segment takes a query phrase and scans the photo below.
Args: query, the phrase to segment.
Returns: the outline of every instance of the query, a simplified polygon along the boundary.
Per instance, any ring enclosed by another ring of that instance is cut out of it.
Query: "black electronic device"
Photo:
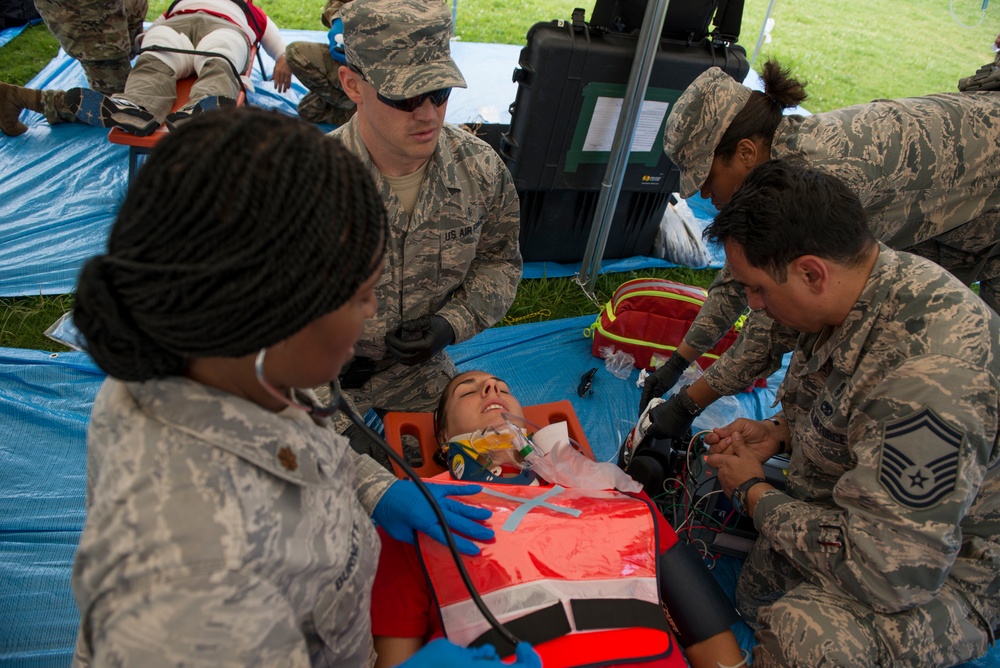
[[[710,468],[705,461],[707,455],[703,453],[701,457],[702,466],[695,484],[693,507],[696,511],[692,523],[692,528],[686,533],[691,542],[700,541],[711,551],[732,556],[743,557],[748,554],[758,535],[752,519],[738,513],[719,485],[715,470]],[[785,455],[776,455],[765,462],[763,466],[765,481],[781,491],[785,488],[789,458]]]
[[[668,5],[661,34],[663,38],[692,42],[700,41],[710,36],[710,27],[714,25],[715,29],[711,34],[718,41],[736,42],[739,36],[744,0],[672,0]],[[640,30],[649,0],[597,0],[592,13],[590,25],[615,32],[632,33]]]
[[[577,262],[583,258],[603,180],[611,154],[612,143],[638,43],[637,34],[610,31],[584,22],[583,10],[575,10],[572,20],[537,23],[529,31],[513,78],[518,84],[509,130],[500,137],[500,153],[511,172],[521,201],[520,248],[525,261]],[[659,43],[626,166],[603,257],[616,258],[649,254],[670,194],[678,188],[679,172],[662,151],[662,135],[669,108],[700,73],[716,65],[741,82],[749,70],[744,49],[730,42],[706,38],[696,41],[661,38]]]

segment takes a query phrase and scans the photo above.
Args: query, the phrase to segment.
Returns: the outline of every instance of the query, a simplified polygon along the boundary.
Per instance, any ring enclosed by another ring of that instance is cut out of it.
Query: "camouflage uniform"
[[[456,126],[444,123],[435,153],[429,160],[414,211],[409,218],[365,147],[355,118],[331,133],[366,164],[387,205],[390,231],[386,249],[384,274],[376,286],[378,313],[366,323],[362,339],[355,345],[358,355],[378,360],[389,358],[384,338],[403,322],[432,312],[446,319],[455,332],[455,342],[461,342],[492,326],[503,317],[515,297],[522,264],[518,245],[519,223],[519,201],[509,172],[489,145]],[[396,364],[374,375],[362,388],[344,391],[361,414],[374,407],[390,410],[432,411],[450,378],[458,373],[446,352],[442,352],[423,364],[411,366]]]
[[[124,90],[125,82],[131,70],[131,58],[136,52],[148,6],[146,0],[82,0],[78,3],[64,0],[36,0],[35,4],[46,25],[68,55],[79,61],[84,70],[91,88],[108,95]],[[60,91],[46,91],[43,96],[44,114],[50,123],[74,120],[74,116],[65,105]]]
[[[869,223],[875,237],[894,248],[909,250],[934,260],[964,280],[980,260],[986,259],[979,275],[981,296],[992,309],[1000,311],[1000,255],[989,257],[1000,235],[1000,93],[954,93],[899,100],[882,100],[806,117],[795,115],[785,117],[777,128],[771,147],[771,158],[802,158],[811,166],[839,177],[859,196],[869,216]],[[705,382],[722,395],[733,395],[780,366],[781,356],[794,346],[795,332],[777,326],[761,312],[753,312],[737,344],[706,371]],[[733,282],[725,266],[710,289],[709,296],[683,341],[698,351],[708,350],[728,330],[747,303],[742,287]]]
[[[286,60],[292,72],[309,91],[299,102],[298,109],[300,117],[311,122],[341,125],[352,117],[356,108],[354,102],[350,100],[341,88],[338,75],[340,64],[332,58],[328,44],[309,42],[292,42],[286,49]],[[328,0],[321,17],[323,25],[330,28],[334,19],[338,18],[343,3],[338,0]]]
[[[786,493],[770,489],[758,500],[753,519],[760,535],[742,571],[736,594],[742,614],[760,626],[753,665],[928,666],[957,664],[984,653],[1000,620],[1000,448],[997,441],[1000,410],[1000,319],[944,270],[922,258],[880,246],[880,253],[864,290],[842,326],[800,338],[779,397],[791,434],[792,451]]]
[[[369,513],[395,478],[368,458],[357,456],[331,428],[292,408],[278,414],[190,380],[176,377],[139,384],[107,379],[95,402],[88,437],[87,519],[76,558],[72,584],[82,618],[73,665],[187,666],[371,666],[374,656],[370,633],[370,590],[380,547]]]

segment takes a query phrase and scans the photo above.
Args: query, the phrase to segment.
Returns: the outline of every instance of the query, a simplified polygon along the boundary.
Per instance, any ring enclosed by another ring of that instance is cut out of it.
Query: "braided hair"
[[[274,112],[244,108],[203,114],[159,142],[129,189],[110,234],[107,253],[87,261],[78,281],[73,317],[95,362],[108,374],[121,380],[138,381],[184,374],[187,359],[198,357],[240,357],[281,341],[349,300],[380,264],[388,225],[382,199],[362,163],[334,140],[306,122]]]

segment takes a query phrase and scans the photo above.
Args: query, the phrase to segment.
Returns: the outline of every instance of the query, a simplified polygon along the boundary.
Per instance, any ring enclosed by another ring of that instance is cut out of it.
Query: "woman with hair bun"
[[[680,169],[680,195],[688,198],[698,192],[722,209],[754,167],[771,159],[802,160],[808,166],[836,176],[861,198],[872,234],[886,245],[930,258],[968,284],[979,280],[981,298],[995,311],[1000,312],[1000,132],[1000,92],[946,93],[896,100],[881,100],[808,116],[782,113],[806,100],[805,86],[775,61],[767,61],[762,73],[764,92],[750,90],[716,67],[703,72],[683,93],[671,109],[665,125],[664,151]],[[680,437],[698,414],[719,397],[735,394],[779,368],[783,354],[793,349],[798,332],[779,326],[762,312],[752,312],[744,325],[739,341],[696,380],[651,412],[654,427],[662,437]],[[747,297],[724,266],[712,285],[700,313],[669,361],[646,379],[639,410],[675,385],[687,367],[725,335],[747,307]]]
[[[357,455],[331,426],[310,388],[335,379],[375,308],[374,284],[381,277],[388,222],[377,189],[357,158],[307,123],[271,112],[243,109],[202,115],[159,142],[130,188],[109,236],[108,251],[85,264],[77,289],[74,318],[96,363],[109,374],[95,401],[88,434],[87,516],[71,580],[81,615],[74,665],[181,666],[363,666],[375,663],[369,616],[370,592],[380,546],[371,518],[397,539],[412,541],[414,529],[444,539],[429,506],[410,481],[399,481],[368,457]],[[469,651],[442,641],[416,654],[406,666],[501,665],[491,646]],[[489,511],[459,503],[439,488],[434,491],[452,528],[477,541],[493,535],[478,523]],[[455,536],[463,552],[478,552],[474,542]],[[531,666],[531,647],[519,647],[518,656]]]

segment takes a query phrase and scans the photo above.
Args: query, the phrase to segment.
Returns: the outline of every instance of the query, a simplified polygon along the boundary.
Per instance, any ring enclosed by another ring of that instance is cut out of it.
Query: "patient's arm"
[[[693,668],[713,668],[745,665],[743,655],[735,636],[732,631],[727,630],[707,639],[684,648],[685,657]]]
[[[375,668],[389,668],[401,664],[423,646],[423,638],[407,638],[383,636],[373,636],[374,647],[377,654]]]

